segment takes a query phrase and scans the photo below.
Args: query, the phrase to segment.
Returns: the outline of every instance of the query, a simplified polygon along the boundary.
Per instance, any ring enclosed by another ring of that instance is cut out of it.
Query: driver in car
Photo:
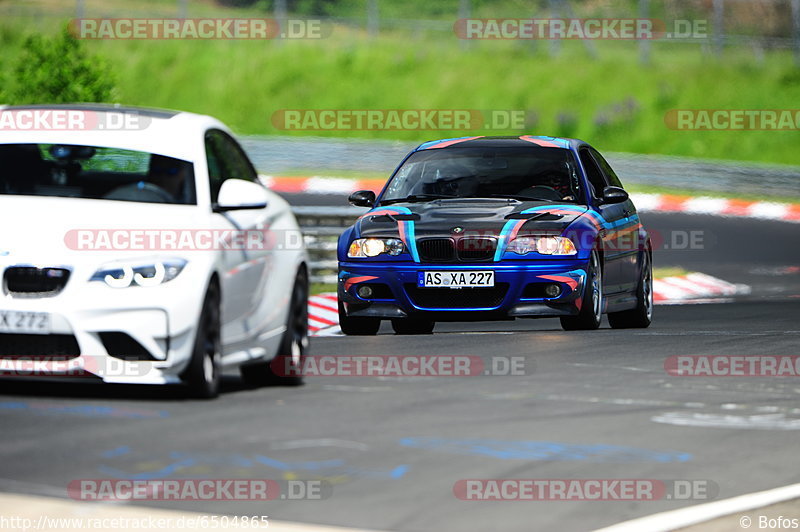
[[[183,190],[183,185],[188,176],[188,163],[164,156],[153,154],[150,159],[147,177],[146,180],[168,192],[175,200],[180,200]]]
[[[150,158],[147,173],[143,180],[120,186],[104,196],[105,199],[167,203],[185,203],[192,200],[188,195],[186,183],[192,183],[191,163],[159,155],[153,154]]]
[[[526,188],[519,192],[520,195],[536,197],[541,197],[543,192],[545,197],[549,197],[549,195],[554,193],[558,195],[560,200],[569,201],[575,201],[575,197],[569,183],[569,178],[565,176],[561,176],[550,174],[545,176],[540,176],[536,178],[537,184]],[[556,199],[555,197],[550,199]]]

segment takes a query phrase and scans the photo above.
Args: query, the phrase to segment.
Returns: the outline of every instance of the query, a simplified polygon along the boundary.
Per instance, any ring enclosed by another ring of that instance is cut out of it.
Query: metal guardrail
[[[307,206],[293,206],[292,210],[297,218],[303,232],[305,244],[310,258],[311,282],[333,284],[337,283],[337,273],[338,263],[336,257],[337,244],[338,238],[344,229],[353,223],[357,217],[363,214],[367,210],[356,207],[329,207]]]

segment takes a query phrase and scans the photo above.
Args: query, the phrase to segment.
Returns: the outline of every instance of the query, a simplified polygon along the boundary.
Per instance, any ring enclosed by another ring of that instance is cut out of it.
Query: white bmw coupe
[[[299,384],[308,345],[308,262],[300,230],[287,202],[267,189],[227,127],[211,117],[179,112],[82,104],[0,108],[0,377],[87,379],[115,383],[184,384],[193,397],[210,398],[218,394],[222,369],[238,367],[247,382]]]

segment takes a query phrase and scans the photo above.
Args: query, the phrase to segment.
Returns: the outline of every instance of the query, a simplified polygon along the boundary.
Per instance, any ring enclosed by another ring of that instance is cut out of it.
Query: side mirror
[[[267,206],[268,194],[264,187],[254,182],[238,179],[227,179],[223,183],[220,189],[217,202],[211,206],[214,212],[224,212],[237,210],[258,209],[262,209]]]
[[[354,192],[350,195],[348,199],[349,203],[355,206],[366,207],[372,207],[374,204],[376,199],[376,195],[373,191],[369,190],[362,190]]]
[[[611,186],[606,186],[603,191],[602,202],[606,204],[612,204],[621,203],[627,201],[629,197],[628,193],[623,189],[619,187]]]

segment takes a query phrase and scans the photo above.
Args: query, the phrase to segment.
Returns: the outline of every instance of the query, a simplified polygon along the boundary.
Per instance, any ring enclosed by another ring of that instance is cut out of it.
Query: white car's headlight
[[[404,251],[404,244],[400,239],[392,238],[361,238],[353,241],[348,250],[348,257],[353,258],[361,258],[374,257],[384,253],[395,257]]]
[[[170,259],[131,261],[122,261],[104,265],[97,270],[90,279],[90,281],[101,281],[113,288],[126,288],[134,285],[143,287],[160,285],[176,278],[181,272],[187,263],[185,259],[171,258]]]
[[[516,238],[508,244],[507,251],[513,252],[520,255],[525,255],[533,251],[546,255],[573,255],[577,254],[577,250],[574,244],[569,238],[557,236],[522,236]]]

